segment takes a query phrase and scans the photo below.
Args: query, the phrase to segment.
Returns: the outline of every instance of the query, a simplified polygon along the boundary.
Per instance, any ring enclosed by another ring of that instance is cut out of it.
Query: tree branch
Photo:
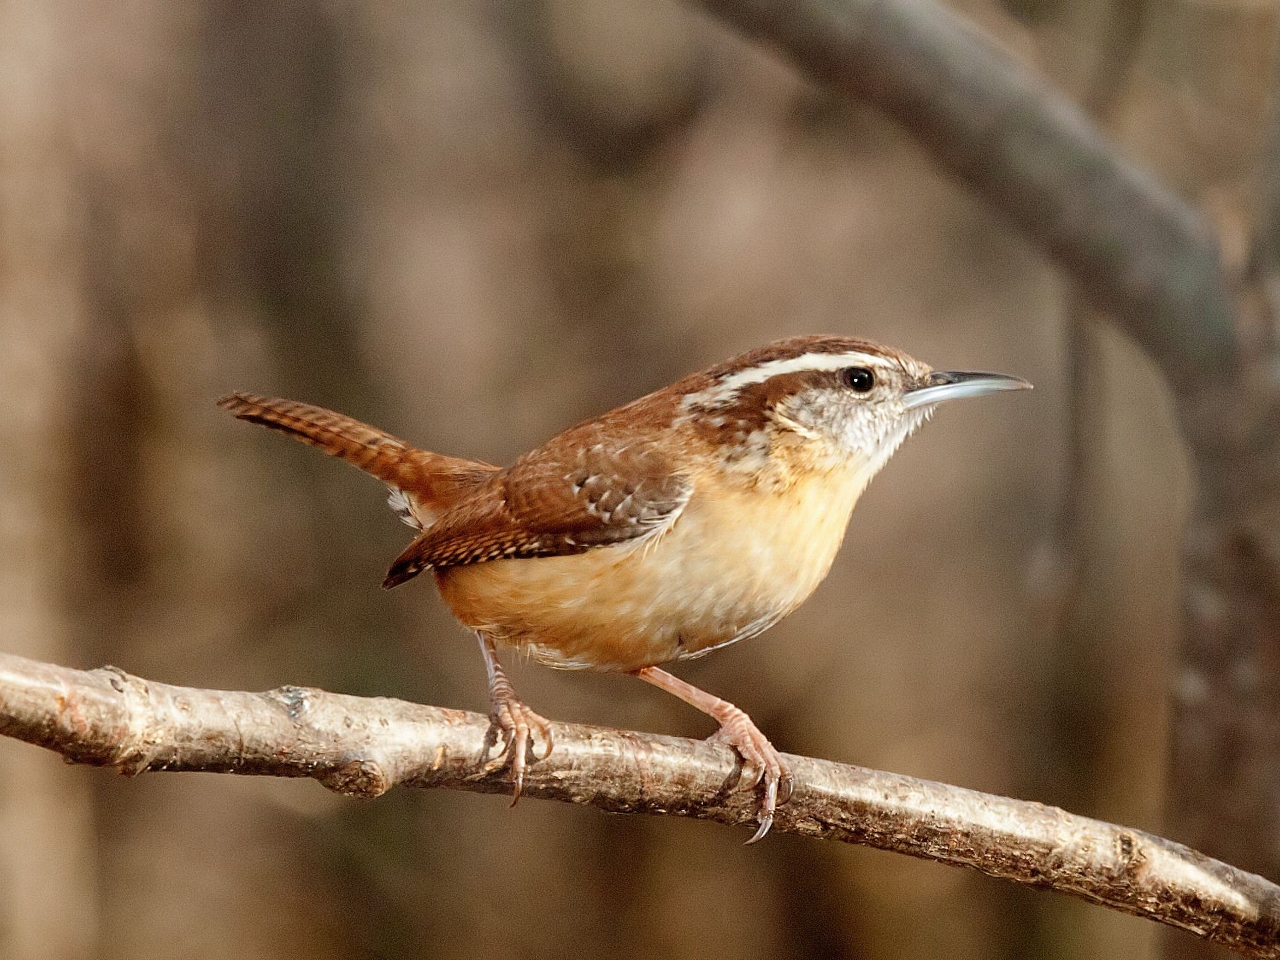
[[[1217,242],[1195,211],[1145,171],[1126,161],[1083,112],[946,6],[931,0],[697,0],[703,6],[748,35],[785,53],[810,76],[897,121],[940,166],[957,176],[1063,266],[1080,282],[1094,305],[1116,315],[1171,376],[1194,375],[1196,384],[1211,379],[1210,372],[1229,370],[1235,360],[1234,305],[1219,264]]]
[[[201,690],[146,681],[111,667],[85,672],[0,653],[0,733],[55,751],[74,762],[113,767],[131,775],[147,771],[193,771],[313,778],[337,793],[373,798],[398,785],[507,794],[511,786],[504,770],[483,759],[488,720],[481,715],[381,698],[361,698],[293,686],[262,693]],[[780,809],[774,830],[871,846],[976,869],[993,876],[1058,891],[1198,934],[1253,957],[1280,957],[1280,886],[1151,834],[1080,817],[1053,807],[821,760],[788,756],[797,781],[792,801]],[[586,804],[611,812],[671,814],[753,827],[757,804],[752,793],[735,790],[739,760],[725,745],[579,725],[555,724],[555,752],[531,766],[524,791],[529,796]]]

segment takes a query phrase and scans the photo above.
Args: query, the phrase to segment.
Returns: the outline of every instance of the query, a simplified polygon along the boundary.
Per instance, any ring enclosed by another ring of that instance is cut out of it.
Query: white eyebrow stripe
[[[685,397],[683,403],[685,409],[699,408],[704,409],[723,406],[732,402],[744,387],[760,383],[778,375],[810,371],[832,371],[851,366],[888,367],[896,364],[884,356],[853,351],[844,353],[812,352],[793,357],[771,360],[737,372],[717,381],[705,390]]]
[[[807,353],[796,357],[774,360],[740,371],[725,378],[715,385],[718,390],[734,393],[749,385],[763,382],[777,375],[815,370],[830,371],[852,366],[866,366],[883,367],[890,364],[884,357],[860,352],[842,353]]]

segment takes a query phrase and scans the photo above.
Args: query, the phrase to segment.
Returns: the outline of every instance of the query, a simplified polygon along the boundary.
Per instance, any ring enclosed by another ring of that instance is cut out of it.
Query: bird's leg
[[[532,711],[516,697],[514,690],[498,658],[494,641],[488,634],[479,631],[477,635],[486,666],[491,706],[491,725],[485,740],[485,756],[502,740],[501,750],[491,763],[494,770],[510,763],[514,784],[512,806],[516,804],[521,794],[525,770],[528,762],[546,758],[554,747],[550,722]],[[536,750],[535,736],[546,745],[539,756]]]
[[[758,816],[759,827],[747,844],[753,843],[764,837],[772,826],[776,805],[787,802],[792,792],[792,775],[778,752],[745,712],[735,706],[700,689],[659,668],[648,667],[635,671],[634,675],[676,696],[715,719],[721,728],[708,739],[727,743],[735,748],[745,762],[742,785],[751,790],[763,783],[763,796]]]

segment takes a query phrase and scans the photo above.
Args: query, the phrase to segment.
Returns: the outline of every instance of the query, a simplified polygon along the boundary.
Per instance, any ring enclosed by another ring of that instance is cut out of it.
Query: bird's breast
[[[651,539],[597,548],[577,555],[498,561],[441,570],[436,575],[443,597],[461,622],[528,651],[536,658],[557,667],[624,671],[694,656],[763,631],[800,605],[826,576],[843,539],[849,516],[865,483],[852,473],[828,472],[797,482],[782,490],[700,482],[681,516],[666,530]]]

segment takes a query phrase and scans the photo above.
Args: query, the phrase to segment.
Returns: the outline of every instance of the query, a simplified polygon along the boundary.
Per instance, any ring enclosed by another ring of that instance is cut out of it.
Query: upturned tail
[[[277,398],[266,398],[238,392],[217,400],[217,405],[242,420],[279,431],[345,461],[383,481],[393,489],[392,505],[412,526],[427,528],[439,513],[461,501],[499,469],[488,464],[420,450],[379,429],[330,410],[302,402]],[[395,497],[398,490],[404,497]]]

